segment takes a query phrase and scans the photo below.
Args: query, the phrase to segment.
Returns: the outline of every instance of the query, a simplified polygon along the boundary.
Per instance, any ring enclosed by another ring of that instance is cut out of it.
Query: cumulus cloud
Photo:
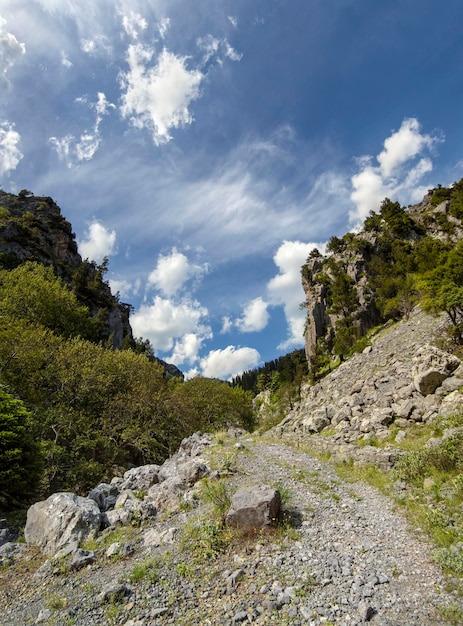
[[[116,249],[116,232],[107,230],[103,225],[97,222],[93,222],[90,226],[86,237],[83,241],[79,242],[79,251],[83,258],[87,258],[97,262],[101,262],[105,256],[108,256],[114,253]]]
[[[148,280],[148,286],[152,286],[161,291],[168,297],[173,296],[180,291],[187,281],[191,279],[195,279],[199,280],[208,270],[208,264],[198,265],[190,262],[186,256],[174,247],[169,255],[159,255],[156,268],[150,274]]]
[[[9,82],[7,78],[7,72],[26,51],[26,47],[24,43],[20,43],[13,33],[8,32],[7,26],[7,22],[0,14],[0,86],[6,87],[9,86]]]
[[[176,342],[181,341],[177,345],[177,355],[183,354],[188,355],[189,361],[193,358],[191,350],[192,340],[185,339],[186,335],[194,334],[202,340],[212,337],[211,330],[207,323],[208,310],[197,301],[185,297],[179,301],[155,296],[151,304],[143,304],[131,317],[131,324],[136,336],[147,338],[151,341],[155,349],[165,352],[172,350]]]
[[[274,256],[274,261],[280,272],[267,283],[270,303],[274,305],[282,305],[288,326],[288,338],[277,347],[281,349],[288,349],[303,345],[303,332],[306,315],[305,310],[301,310],[300,305],[304,299],[304,295],[301,283],[301,268],[310,253],[314,248],[318,248],[323,254],[324,250],[324,244],[305,243],[298,241],[284,241],[278,249]]]
[[[15,130],[14,125],[8,122],[2,122],[0,125],[0,176],[2,176],[8,172],[15,169],[23,156],[22,152],[18,148],[21,138],[18,132]]]
[[[121,75],[122,102],[121,113],[124,118],[129,118],[134,126],[140,128],[148,128],[152,133],[154,143],[158,145],[168,142],[172,138],[170,133],[172,129],[191,124],[193,118],[189,108],[190,104],[200,96],[200,85],[204,77],[200,71],[187,69],[187,57],[178,56],[165,49],[160,53],[154,66],[150,66],[154,53],[154,49],[137,44],[129,46],[127,57],[129,70]]]
[[[253,348],[247,347],[241,347],[229,346],[224,349],[213,350],[205,357],[201,359],[200,364],[202,374],[207,377],[225,379],[230,379],[246,370],[256,367],[260,361],[260,355],[258,351]]]
[[[103,92],[98,92],[97,97],[97,101],[93,103],[88,101],[87,97],[77,97],[74,102],[87,105],[96,112],[93,128],[89,131],[84,131],[78,139],[73,134],[68,134],[61,138],[55,137],[50,137],[49,142],[55,149],[59,157],[66,162],[68,167],[72,167],[78,162],[91,160],[95,155],[101,144],[101,139],[100,126],[103,120],[104,116],[109,114],[112,109],[115,109],[115,105],[109,102]]]
[[[236,327],[242,332],[258,332],[264,329],[267,325],[269,319],[268,304],[261,297],[257,297],[249,302],[244,308],[242,316],[235,323]]]
[[[441,141],[440,137],[422,133],[418,120],[413,118],[403,120],[400,128],[384,140],[383,149],[376,157],[376,164],[372,156],[365,156],[358,159],[359,172],[351,178],[353,190],[351,194],[351,199],[357,208],[349,213],[350,221],[355,222],[361,221],[369,214],[370,210],[377,210],[381,202],[385,197],[399,198],[404,202],[411,201],[417,201],[426,193],[427,187],[420,184],[425,174],[432,170],[432,161],[423,154],[432,150],[437,142]]]
[[[185,364],[189,364],[191,365],[197,362],[199,353],[203,345],[205,339],[210,338],[210,333],[203,334],[193,333],[185,333],[182,337],[175,341],[174,347],[169,360],[173,362],[178,366]]]

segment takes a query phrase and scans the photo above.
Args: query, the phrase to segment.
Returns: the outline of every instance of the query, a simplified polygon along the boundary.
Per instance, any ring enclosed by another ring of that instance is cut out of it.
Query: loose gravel
[[[229,537],[226,551],[209,558],[199,543],[193,552],[184,540],[186,530],[212,519],[204,504],[189,511],[173,513],[158,520],[149,528],[134,529],[128,536],[118,559],[106,556],[107,547],[96,548],[97,560],[78,571],[70,571],[61,563],[50,563],[30,548],[23,548],[21,557],[0,573],[0,625],[7,626],[38,624],[62,626],[119,625],[127,626],[268,624],[357,626],[367,623],[380,626],[441,626],[447,623],[443,610],[463,605],[455,592],[449,591],[448,581],[432,560],[432,548],[416,529],[411,529],[390,500],[367,484],[343,482],[330,465],[288,445],[243,436],[238,444],[227,448],[233,472],[226,480],[231,487],[262,483],[280,487],[285,505],[287,521],[278,529],[245,537]],[[154,527],[167,542],[158,547],[146,547],[142,540]],[[221,445],[210,449],[216,458]]]

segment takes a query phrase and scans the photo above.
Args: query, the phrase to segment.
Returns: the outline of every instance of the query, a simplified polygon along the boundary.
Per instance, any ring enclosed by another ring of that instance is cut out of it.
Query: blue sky
[[[354,228],[386,196],[407,205],[420,200],[427,189],[440,183],[447,185],[463,177],[463,3],[459,0],[387,0],[195,0],[1,0],[0,15],[0,185],[11,193],[26,188],[38,195],[52,196],[73,226],[82,256],[99,261],[107,254],[111,287],[136,308],[131,320],[135,335],[150,339],[157,355],[178,365],[188,375],[201,374],[225,379],[303,345],[304,312],[298,306],[303,299],[299,268],[315,245],[323,251],[326,240]]]

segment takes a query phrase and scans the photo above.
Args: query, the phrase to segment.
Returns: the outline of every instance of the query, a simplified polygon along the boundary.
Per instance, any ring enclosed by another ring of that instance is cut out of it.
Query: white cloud
[[[15,36],[7,30],[7,22],[0,14],[0,86],[6,87],[10,85],[7,78],[7,72],[26,51],[26,47],[24,43],[20,43]]]
[[[90,226],[86,237],[83,241],[79,242],[79,251],[83,258],[87,258],[97,262],[101,262],[105,256],[108,256],[114,253],[116,249],[116,231],[108,231],[104,226],[97,222],[93,222]]]
[[[222,327],[220,331],[220,334],[225,334],[231,331],[233,327],[233,323],[230,317],[225,315],[222,319]]]
[[[73,64],[69,59],[64,51],[61,51],[61,63],[66,69],[70,69],[73,65]]]
[[[155,349],[165,352],[172,350],[177,339],[183,342],[183,352],[187,354],[187,342],[184,337],[192,333],[203,339],[212,337],[211,330],[207,323],[208,310],[195,300],[184,298],[178,301],[155,296],[151,305],[142,305],[131,317],[131,325],[136,336],[147,338],[151,341]],[[178,349],[180,355],[181,350],[180,343]]]
[[[384,149],[376,156],[377,166],[373,161],[373,157],[367,156],[358,159],[359,172],[353,176],[351,180],[353,189],[351,199],[357,208],[349,213],[351,222],[361,221],[369,214],[370,210],[378,210],[381,202],[385,197],[400,198],[402,202],[413,201],[418,201],[426,191],[427,187],[419,184],[426,173],[432,171],[432,161],[427,157],[423,157],[424,151],[431,151],[437,142],[442,141],[440,137],[422,133],[420,124],[416,118],[404,119],[399,130],[392,133],[384,142]]]
[[[116,108],[114,104],[110,103],[103,92],[98,92],[97,96],[98,98],[95,103],[89,103],[85,96],[76,98],[74,102],[87,105],[96,112],[95,121],[91,131],[83,131],[78,140],[74,135],[69,134],[60,139],[57,137],[50,137],[49,142],[55,149],[59,157],[66,162],[69,168],[73,167],[78,162],[91,160],[99,149],[101,142],[100,126],[104,116],[109,114],[111,110]]]
[[[140,292],[141,282],[139,278],[132,282],[124,279],[119,279],[112,277],[109,280],[110,287],[113,294],[119,293],[122,298],[126,298],[130,296],[135,296]]]
[[[200,362],[202,374],[207,377],[225,379],[230,379],[246,370],[254,368],[260,363],[260,355],[258,351],[253,348],[247,347],[242,347],[228,346],[226,349],[211,350],[206,357],[202,358]]]
[[[261,297],[257,297],[248,303],[244,308],[242,316],[235,322],[236,327],[242,332],[258,332],[264,329],[267,325],[269,319],[268,304]]]
[[[193,117],[189,110],[190,103],[200,97],[199,87],[204,77],[199,70],[187,70],[187,57],[177,56],[165,49],[158,55],[156,66],[149,66],[154,54],[154,49],[137,44],[129,46],[127,57],[129,68],[128,72],[121,74],[122,103],[121,113],[124,118],[129,118],[134,125],[139,128],[147,128],[152,132],[154,144],[158,145],[168,142],[172,138],[170,132],[173,128],[178,128],[192,123]]]
[[[429,135],[421,135],[421,127],[417,119],[414,118],[404,119],[399,130],[395,132],[384,141],[384,149],[377,157],[380,167],[381,172],[385,178],[392,176],[402,164],[421,153],[426,148],[430,149],[437,140]]]
[[[208,270],[208,264],[198,265],[189,262],[188,258],[174,247],[169,255],[159,255],[156,268],[150,274],[148,280],[148,285],[152,286],[161,291],[168,297],[173,296],[179,292],[187,281],[193,278],[200,279]]]
[[[14,128],[14,124],[7,122],[0,122],[0,176],[2,176],[8,172],[15,169],[20,161],[24,156],[18,147],[21,138],[18,132]]]
[[[228,19],[232,26],[235,28],[237,27],[237,21],[236,17],[232,16],[227,16]]]
[[[162,39],[164,39],[170,26],[170,19],[168,18],[162,18],[158,24],[158,27],[159,33]]]
[[[167,358],[178,366],[186,363],[189,364],[193,364],[197,362],[199,352],[203,345],[205,339],[210,338],[210,334],[185,333],[181,338],[176,341],[171,356]]]
[[[215,57],[220,66],[222,63],[222,55],[231,60],[236,62],[241,60],[242,55],[235,51],[226,39],[219,39],[209,34],[205,36],[197,39],[198,48],[203,51],[203,65],[209,62],[211,58]]]
[[[301,282],[301,267],[305,262],[311,250],[318,248],[323,254],[324,250],[324,244],[305,243],[298,241],[284,241],[279,248],[274,256],[274,261],[280,272],[267,283],[270,303],[274,305],[283,305],[288,328],[288,338],[277,347],[281,349],[293,348],[303,344],[303,332],[306,316],[306,311],[299,308],[304,299],[304,295]]]
[[[112,48],[107,37],[100,34],[91,39],[82,38],[80,42],[81,50],[90,56],[95,57],[97,56],[110,55],[112,51]]]
[[[145,18],[143,18],[140,14],[132,11],[127,15],[123,15],[122,20],[122,24],[125,31],[128,35],[134,39],[138,39],[139,32],[144,30],[147,28],[148,24]]]

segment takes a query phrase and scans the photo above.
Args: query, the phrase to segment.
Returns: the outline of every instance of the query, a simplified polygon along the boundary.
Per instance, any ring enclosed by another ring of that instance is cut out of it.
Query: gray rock
[[[281,499],[279,491],[267,485],[255,485],[248,487],[244,487],[240,489],[233,495],[230,507],[225,520],[226,524],[230,526],[248,529],[257,528],[261,528],[274,522],[279,515],[281,503]]]
[[[24,533],[26,542],[39,547],[48,555],[54,555],[60,550],[74,550],[84,541],[95,536],[99,530],[101,518],[99,509],[94,500],[78,496],[72,493],[62,493],[52,494],[47,500],[36,503],[29,508],[27,515],[27,520]]]
[[[114,484],[102,483],[90,491],[87,498],[94,500],[102,513],[112,508],[114,508],[119,491]]]
[[[121,602],[125,597],[131,593],[131,589],[128,585],[124,584],[116,583],[109,583],[104,586],[102,590],[98,595],[96,599],[98,604],[102,605],[103,604],[109,603],[113,604]]]
[[[91,551],[80,549],[78,549],[73,555],[70,567],[71,570],[78,570],[96,561],[96,555],[95,551]]]
[[[137,491],[148,491],[151,486],[159,482],[159,476],[160,466],[155,464],[151,464],[133,468],[125,472],[122,483],[118,486],[120,491],[128,490]]]
[[[412,370],[413,382],[417,391],[426,396],[434,393],[443,382],[447,378],[457,369],[461,362],[458,358],[426,343],[418,352],[413,361],[413,366]]]

